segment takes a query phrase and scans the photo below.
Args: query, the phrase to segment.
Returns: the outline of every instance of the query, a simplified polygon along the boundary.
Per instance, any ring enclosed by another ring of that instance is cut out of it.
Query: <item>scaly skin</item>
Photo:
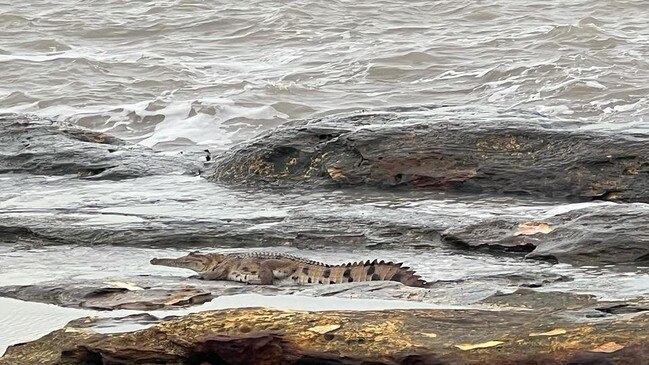
[[[277,280],[289,279],[296,283],[304,284],[308,283],[331,284],[359,281],[397,281],[409,286],[418,287],[425,287],[429,284],[422,279],[407,267],[402,267],[400,263],[370,261],[350,263],[338,265],[329,265],[289,255],[268,253],[226,254],[192,252],[188,255],[173,259],[152,259],[150,264],[184,268],[193,270],[199,273],[199,278],[206,280],[227,280],[254,284],[271,285]]]

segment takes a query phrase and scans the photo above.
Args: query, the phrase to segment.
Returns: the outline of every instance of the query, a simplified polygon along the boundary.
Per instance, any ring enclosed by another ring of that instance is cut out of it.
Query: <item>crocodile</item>
[[[150,261],[151,264],[189,269],[198,273],[197,278],[205,280],[227,280],[253,284],[268,285],[287,281],[299,284],[333,284],[362,281],[396,281],[412,287],[428,287],[428,283],[402,264],[375,260],[371,261],[349,263],[337,265],[330,265],[296,256],[276,253],[257,252],[253,253],[231,253],[227,254],[211,253],[202,253],[195,251],[185,256],[177,258],[155,258]]]

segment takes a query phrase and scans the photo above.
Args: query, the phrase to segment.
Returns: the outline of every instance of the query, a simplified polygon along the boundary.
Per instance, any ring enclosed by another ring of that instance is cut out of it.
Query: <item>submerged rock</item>
[[[354,312],[299,312],[262,309],[233,309],[198,313],[165,321],[146,329],[128,333],[102,334],[92,331],[86,319],[80,327],[68,326],[29,343],[12,346],[0,360],[0,364],[48,365],[63,364],[250,364],[420,364],[545,364],[643,364],[649,354],[649,314],[636,314],[631,321],[614,320],[617,316],[607,319],[573,321],[562,315],[561,310],[543,311],[504,308],[498,311],[476,310],[401,310]]]
[[[602,199],[607,200],[649,202],[649,136],[578,130],[557,127],[539,116],[523,114],[496,115],[486,120],[445,120],[444,108],[404,109],[381,112],[332,116],[319,119],[288,123],[235,148],[218,158],[210,178],[217,181],[245,184],[267,183],[284,186],[309,185],[405,187],[474,193],[486,193],[524,195],[582,200]]]
[[[182,174],[199,175],[200,167],[186,159],[158,154],[143,146],[130,144],[115,137],[103,133],[80,129],[73,126],[33,117],[11,114],[0,114],[0,145],[3,149],[0,159],[0,173],[12,172],[17,173],[60,175],[73,174],[84,178],[117,180],[159,174]]]

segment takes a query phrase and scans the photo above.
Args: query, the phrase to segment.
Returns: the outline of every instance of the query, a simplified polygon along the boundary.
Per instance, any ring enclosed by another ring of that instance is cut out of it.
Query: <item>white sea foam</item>
[[[648,99],[644,97],[649,79],[649,65],[643,56],[649,35],[640,31],[645,21],[636,2],[610,2],[599,0],[560,9],[544,8],[541,14],[519,2],[486,9],[483,4],[428,3],[406,4],[382,0],[370,7],[344,3],[324,7],[300,2],[290,4],[269,2],[204,4],[191,2],[143,3],[104,2],[100,4],[65,1],[53,5],[25,3],[0,5],[0,33],[4,34],[0,55],[0,67],[4,82],[0,85],[0,112],[24,112],[65,120],[163,149],[176,149],[180,145],[195,144],[220,149],[291,119],[325,115],[336,111],[406,104],[444,104],[528,110],[594,124],[624,124],[625,128],[647,129]],[[192,114],[191,109],[195,103],[204,103],[216,112]],[[293,106],[281,111],[273,107],[279,104]],[[615,16],[622,10],[629,16]]]

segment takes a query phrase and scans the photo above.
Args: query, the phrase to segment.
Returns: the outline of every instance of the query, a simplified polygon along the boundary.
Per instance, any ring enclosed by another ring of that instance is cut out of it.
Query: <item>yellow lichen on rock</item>
[[[620,350],[626,347],[615,342],[608,342],[594,348],[589,351],[594,352],[612,353]]]
[[[551,233],[553,229],[550,224],[544,222],[536,221],[528,221],[530,222],[525,222],[518,225],[515,235],[531,235],[539,233],[544,234]]]
[[[531,311],[494,311],[467,309],[303,312],[253,308],[202,312],[164,321],[150,328],[128,333],[105,334],[68,327],[64,330],[56,331],[34,342],[10,348],[0,364],[46,365],[79,364],[84,362],[59,362],[63,350],[70,356],[118,356],[125,359],[146,359],[151,363],[183,364],[198,351],[229,351],[231,343],[245,343],[268,347],[270,356],[277,356],[273,364],[282,363],[282,353],[271,349],[276,345],[293,354],[323,354],[326,358],[341,357],[367,360],[379,364],[393,364],[404,354],[431,354],[445,358],[454,363],[478,363],[486,365],[503,364],[503,358],[510,364],[526,363],[527,359],[543,357],[538,363],[558,365],[576,354],[587,352],[607,354],[623,350],[625,358],[640,359],[643,355],[634,350],[649,348],[649,316],[637,315],[632,321],[595,321],[591,323],[574,323],[562,316],[546,315]],[[633,339],[633,344],[620,345],[625,339]]]
[[[343,172],[343,170],[337,167],[327,167],[327,171],[332,180],[337,182],[341,182],[347,179]]]
[[[332,325],[321,325],[312,327],[307,329],[309,331],[314,332],[320,334],[324,334],[338,329],[342,327],[338,324],[334,324]]]
[[[505,342],[501,341],[498,341],[492,340],[493,341],[488,341],[480,343],[472,344],[461,344],[455,345],[455,347],[461,350],[465,351],[477,349],[481,349],[493,347],[501,345]]]
[[[312,157],[311,162],[308,168],[304,174],[304,178],[308,180],[309,179],[313,176],[313,172],[320,170],[322,165],[322,161],[329,155],[330,155],[330,152],[326,152],[322,154]]]
[[[566,330],[561,328],[557,328],[549,331],[543,332],[533,332],[529,334],[529,337],[552,336],[555,336],[565,334],[568,332]]]

